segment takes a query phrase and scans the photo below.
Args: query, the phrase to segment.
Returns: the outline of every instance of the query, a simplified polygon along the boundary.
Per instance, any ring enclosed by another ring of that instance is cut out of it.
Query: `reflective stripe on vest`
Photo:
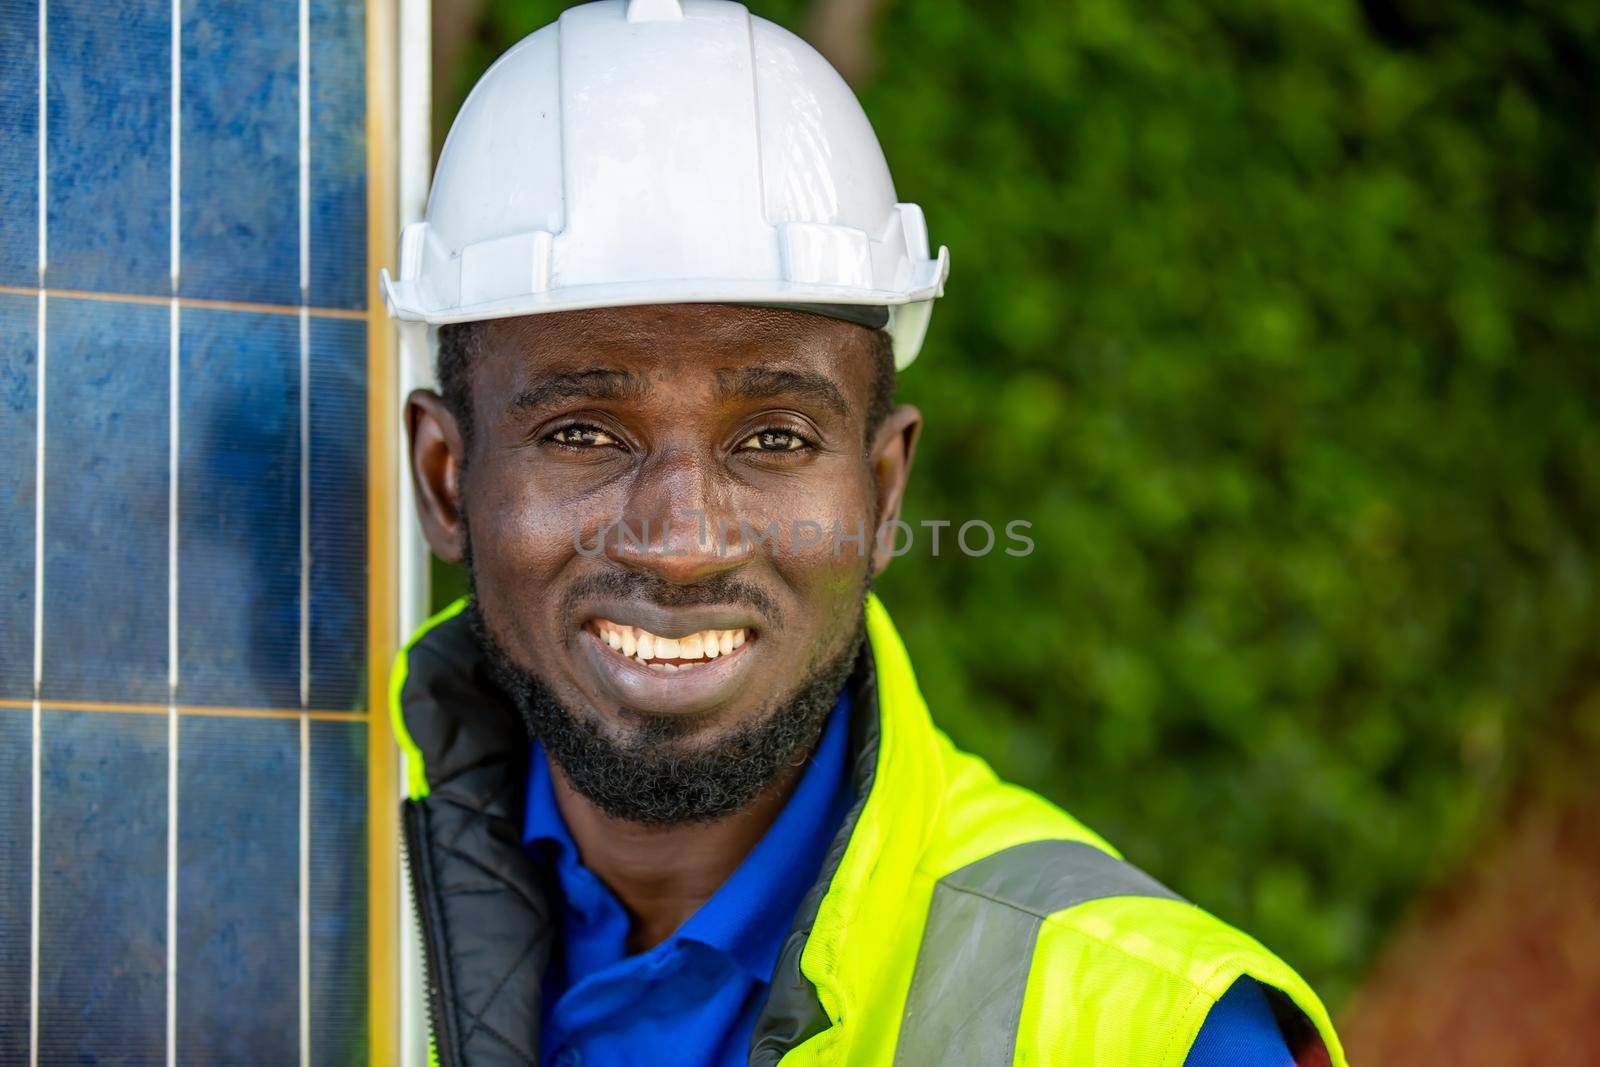
[[[1123,896],[1181,899],[1140,870],[1091,845],[1072,841],[1036,841],[1010,847],[951,873],[936,883],[905,1006],[894,1059],[896,1067],[984,1067],[1012,1064],[1035,943],[1044,918],[1087,901]]]

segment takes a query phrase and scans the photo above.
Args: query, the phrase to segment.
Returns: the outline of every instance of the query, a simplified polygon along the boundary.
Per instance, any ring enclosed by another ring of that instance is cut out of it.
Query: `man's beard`
[[[813,749],[864,644],[863,613],[855,611],[852,632],[838,653],[813,665],[796,690],[763,706],[751,720],[708,742],[692,744],[694,721],[624,708],[626,740],[608,738],[596,724],[600,714],[592,708],[578,712],[564,704],[535,673],[516,664],[493,636],[480,610],[469,554],[467,562],[472,594],[467,612],[472,629],[486,653],[494,681],[519,710],[531,737],[538,740],[574,789],[608,816],[636,823],[661,826],[716,820],[745,808],[788,768],[800,766]]]

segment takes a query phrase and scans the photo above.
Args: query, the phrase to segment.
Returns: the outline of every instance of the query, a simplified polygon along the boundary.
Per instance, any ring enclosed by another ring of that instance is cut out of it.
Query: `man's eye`
[[[743,441],[739,447],[742,450],[765,451],[794,451],[805,447],[806,442],[796,434],[782,430],[763,430],[752,435]]]
[[[574,447],[586,448],[611,446],[617,443],[616,439],[604,431],[591,426],[569,426],[560,429],[551,434],[550,439],[558,443]]]

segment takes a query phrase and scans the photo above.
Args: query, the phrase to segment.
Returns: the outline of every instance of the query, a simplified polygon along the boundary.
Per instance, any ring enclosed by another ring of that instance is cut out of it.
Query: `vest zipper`
[[[447,1033],[443,997],[435,976],[442,973],[438,958],[435,924],[430,920],[433,885],[431,866],[427,860],[425,833],[423,826],[426,816],[420,803],[413,800],[402,801],[402,839],[405,861],[410,875],[412,912],[419,934],[422,947],[422,976],[428,1013],[428,1060],[430,1067],[456,1067],[449,1041],[442,1049],[438,1038],[441,1033]]]

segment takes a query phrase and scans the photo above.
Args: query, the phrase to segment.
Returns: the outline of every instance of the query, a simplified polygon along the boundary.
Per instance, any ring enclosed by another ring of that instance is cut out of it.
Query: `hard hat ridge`
[[[898,367],[914,359],[949,267],[945,248],[930,258],[925,221],[917,205],[898,202],[882,151],[854,95],[823,58],[799,38],[725,0],[608,0],[572,8],[510,50],[483,76],[460,111],[441,155],[426,218],[404,228],[397,279],[381,279],[392,316],[436,324],[591,307],[683,302],[887,307]]]

